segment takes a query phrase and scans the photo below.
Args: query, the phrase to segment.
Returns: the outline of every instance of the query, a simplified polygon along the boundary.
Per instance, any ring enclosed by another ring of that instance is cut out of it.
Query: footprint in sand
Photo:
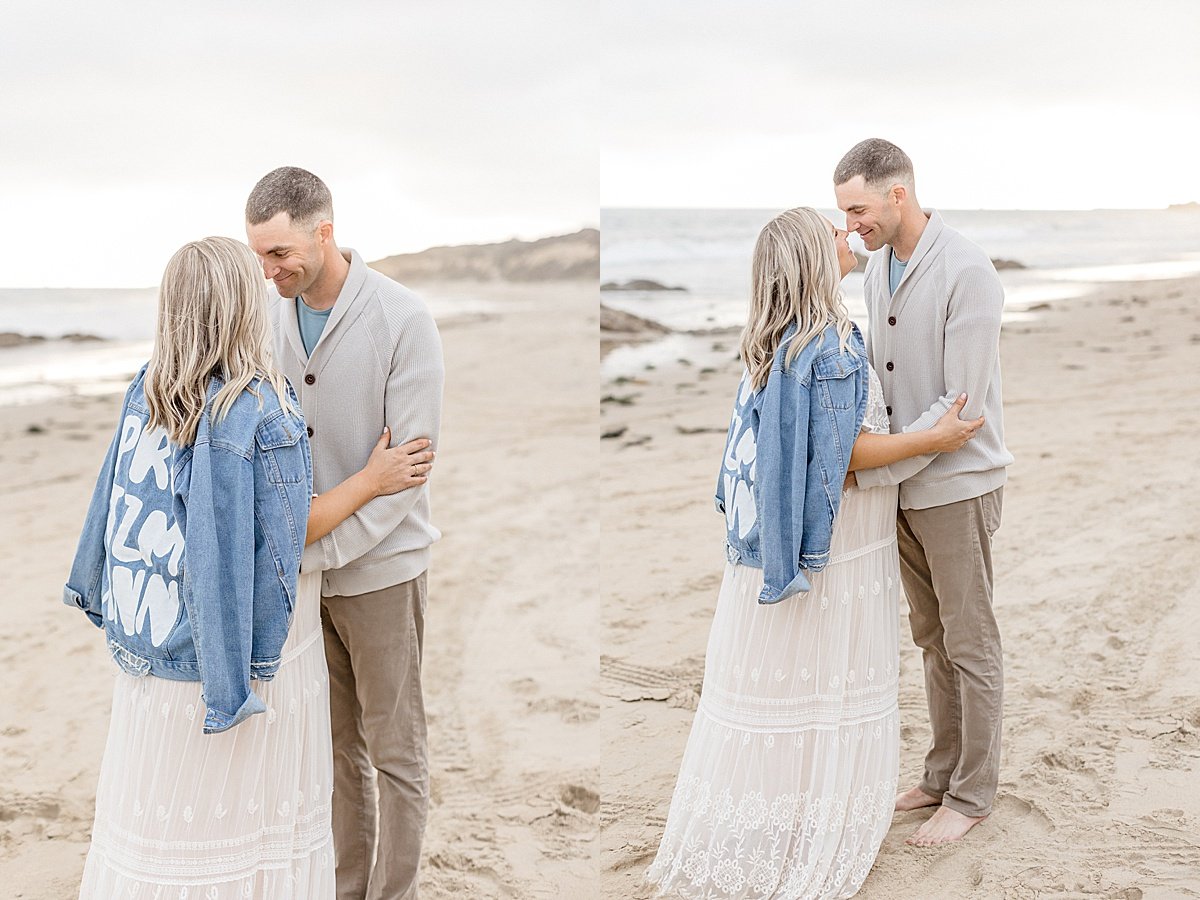
[[[1006,830],[1018,830],[1024,835],[1028,836],[1049,834],[1055,830],[1054,824],[1034,803],[1014,794],[1000,794],[995,802],[992,816],[988,818],[988,823],[994,822]]]
[[[537,693],[539,689],[537,681],[532,678],[524,677],[509,682],[509,688],[515,693],[526,696],[532,695]]]
[[[600,808],[600,794],[584,786],[573,784],[567,784],[562,786],[559,793],[559,799],[564,805],[590,815],[597,813]]]
[[[527,707],[530,712],[539,713],[551,713],[556,714],[565,722],[569,724],[576,724],[594,722],[599,718],[599,705],[589,701],[573,698],[551,697],[528,701]]]

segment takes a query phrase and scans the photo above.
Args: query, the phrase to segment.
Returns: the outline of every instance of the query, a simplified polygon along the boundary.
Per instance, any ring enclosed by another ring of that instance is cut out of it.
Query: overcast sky
[[[900,145],[913,158],[921,203],[948,208],[1079,208],[1154,207],[1200,199],[1200,5],[1196,0],[959,2],[895,0],[822,4],[787,0],[653,0],[608,0],[598,36],[603,49],[601,205],[608,207],[768,207],[833,204],[830,174],[843,153],[861,138],[882,136]]]
[[[157,284],[168,257],[185,241],[214,233],[244,238],[242,215],[246,196],[259,177],[278,165],[299,165],[318,173],[333,190],[338,243],[359,249],[368,259],[438,244],[532,238],[597,224],[598,162],[594,118],[598,69],[591,6],[581,0],[436,3],[412,0],[402,2],[170,3],[124,0],[70,5],[26,1],[7,3],[0,35],[0,243],[5,248],[0,286],[137,286]]]

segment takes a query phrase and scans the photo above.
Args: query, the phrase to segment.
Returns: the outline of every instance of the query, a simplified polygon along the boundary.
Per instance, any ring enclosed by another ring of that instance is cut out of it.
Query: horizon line
[[[924,206],[924,208],[959,212],[1122,212],[1127,211],[1152,212],[1165,212],[1180,207],[1200,207],[1200,201],[1187,201],[1163,206],[1145,207],[1141,206],[1087,207],[980,207]],[[664,206],[600,206],[601,214],[608,211],[760,211],[784,208],[771,206],[712,205],[668,205]],[[818,209],[837,209],[837,206],[819,206]]]

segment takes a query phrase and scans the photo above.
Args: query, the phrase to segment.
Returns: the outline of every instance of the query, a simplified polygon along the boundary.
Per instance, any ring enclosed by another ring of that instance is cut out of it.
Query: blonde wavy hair
[[[778,215],[760,230],[753,255],[750,315],[740,340],[740,351],[754,389],[761,389],[767,382],[774,357],[789,326],[795,324],[798,330],[791,340],[785,358],[785,365],[790,366],[799,352],[831,323],[836,324],[842,350],[846,351],[853,326],[843,302],[840,288],[841,274],[836,247],[829,223],[813,209],[805,207],[788,210]]]
[[[176,446],[192,445],[204,410],[210,378],[218,375],[224,383],[212,402],[214,421],[223,419],[246,388],[258,399],[261,410],[263,398],[251,384],[261,378],[272,386],[285,410],[291,411],[285,379],[275,366],[268,319],[265,281],[256,257],[246,245],[227,237],[211,237],[186,244],[173,255],[165,269],[160,288],[156,339],[145,377],[145,394],[149,411],[149,428],[162,426]]]

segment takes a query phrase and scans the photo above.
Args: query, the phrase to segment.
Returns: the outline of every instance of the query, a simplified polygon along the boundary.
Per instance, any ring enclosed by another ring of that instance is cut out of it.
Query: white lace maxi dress
[[[812,591],[769,606],[756,602],[764,581],[761,569],[729,564],[726,568],[708,644],[702,695],[686,748],[659,852],[645,875],[667,896],[693,898],[846,898],[859,891],[890,825],[898,774],[898,631],[900,583],[896,536],[897,487],[846,491],[833,529],[830,565],[811,579]],[[868,412],[862,429],[887,434],[888,419],[877,377],[872,371]]]
[[[111,723],[98,783],[95,822],[80,893],[80,900],[332,900],[335,890],[331,824],[332,758],[327,675],[320,620],[320,573],[300,577],[295,615],[276,678],[251,684],[268,708],[222,734],[202,735],[204,712],[199,683],[116,674]]]

